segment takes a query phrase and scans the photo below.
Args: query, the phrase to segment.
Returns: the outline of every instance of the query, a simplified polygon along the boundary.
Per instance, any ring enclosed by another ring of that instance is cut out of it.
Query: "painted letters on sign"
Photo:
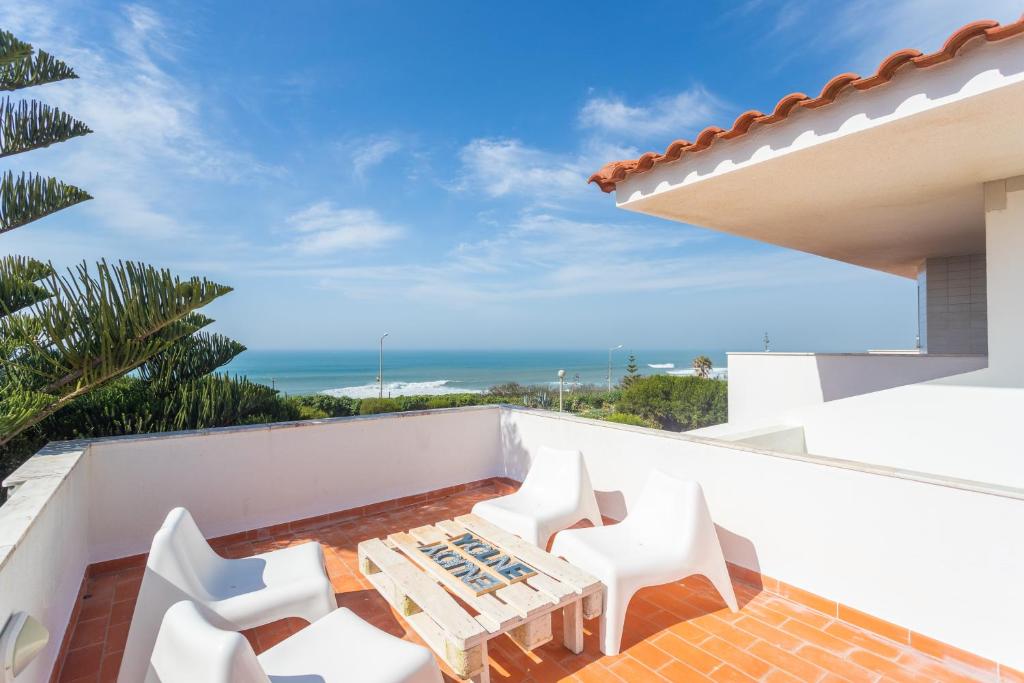
[[[493,569],[504,579],[509,583],[513,583],[524,580],[537,573],[533,568],[507,554],[502,554],[501,550],[490,545],[481,539],[468,532],[451,542],[454,546],[462,548],[465,553]]]
[[[452,537],[449,542],[438,542],[420,547],[419,550],[428,556],[440,567],[459,579],[477,595],[494,591],[504,586],[524,580],[536,574],[536,570],[471,533],[466,533],[459,537]]]

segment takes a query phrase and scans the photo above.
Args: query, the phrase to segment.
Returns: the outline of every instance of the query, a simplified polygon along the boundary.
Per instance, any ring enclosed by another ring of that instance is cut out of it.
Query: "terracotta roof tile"
[[[671,143],[663,153],[648,152],[635,159],[610,162],[589,178],[588,182],[595,183],[605,192],[613,191],[617,183],[630,176],[648,171],[657,166],[679,160],[683,155],[707,149],[718,139],[733,139],[745,135],[753,124],[767,125],[785,120],[797,107],[815,109],[831,103],[844,91],[850,87],[861,92],[889,82],[900,68],[909,63],[916,68],[928,68],[953,59],[967,42],[983,36],[989,43],[1024,34],[1024,15],[1016,21],[1002,25],[992,20],[982,20],[970,23],[955,31],[938,51],[927,55],[913,49],[899,50],[886,57],[872,75],[865,77],[852,73],[839,74],[826,83],[817,97],[809,97],[802,93],[792,93],[780,99],[770,115],[754,110],[743,112],[728,129],[710,126],[702,130],[693,141],[677,140]]]

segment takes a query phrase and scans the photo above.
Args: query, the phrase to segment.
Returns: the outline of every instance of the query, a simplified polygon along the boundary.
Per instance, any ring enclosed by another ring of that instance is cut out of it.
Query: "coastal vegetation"
[[[532,386],[513,383],[496,386],[487,392],[358,399],[317,394],[285,397],[270,387],[221,373],[189,377],[181,376],[172,385],[153,380],[149,370],[115,380],[84,395],[0,447],[0,478],[8,473],[49,441],[53,441],[287,421],[493,404],[510,404],[558,410],[558,391],[547,386]],[[680,431],[726,421],[727,385],[725,381],[687,376],[656,375],[636,378],[626,387],[609,391],[594,385],[575,387],[563,395],[565,411],[584,417],[637,426]]]

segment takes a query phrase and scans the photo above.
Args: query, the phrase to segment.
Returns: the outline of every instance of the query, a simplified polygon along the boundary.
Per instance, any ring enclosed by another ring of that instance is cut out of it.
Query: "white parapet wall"
[[[314,516],[496,476],[522,479],[540,445],[582,450],[605,514],[621,519],[635,502],[651,469],[658,468],[701,482],[729,561],[1019,669],[1024,666],[1021,616],[1024,594],[1018,571],[1024,560],[1024,492],[812,456],[786,455],[738,444],[510,407],[489,406],[98,440],[49,446],[6,481],[15,490],[0,512],[0,619],[17,609],[32,613],[51,631],[51,644],[18,682],[47,681],[87,565],[145,551],[168,509],[181,504],[191,509],[208,537]]]
[[[780,353],[776,352],[750,353],[745,352],[728,354],[729,398],[729,423],[742,427],[768,422],[776,423],[791,410],[985,368],[987,363],[986,356],[901,353]]]
[[[91,469],[90,544],[91,562],[144,552],[167,512],[176,505],[188,508],[207,536],[218,536],[352,508],[500,475],[502,470],[497,434],[500,410],[493,405],[201,431],[104,440],[93,445],[89,463]]]
[[[499,438],[500,409],[496,405],[103,439],[49,445],[3,482],[14,490],[0,509],[0,626],[13,611],[27,611],[50,630],[49,645],[17,680],[21,683],[48,681],[88,564],[145,552],[169,509],[187,506],[208,538],[381,502],[504,474]]]
[[[84,571],[89,562],[88,531],[90,497],[88,475],[85,467],[80,466],[87,446],[66,442],[45,448],[5,481],[5,486],[14,487],[9,498],[0,508],[0,627],[15,612],[27,612],[37,619],[49,630],[50,638],[45,648],[18,678],[18,683],[48,680],[81,585]]]
[[[621,519],[637,500],[649,472],[655,467],[702,484],[728,560],[923,634],[1018,668],[1024,667],[1023,583],[1019,578],[1024,556],[1024,490],[968,483],[811,456],[785,455],[687,435],[598,422],[554,413],[509,408],[504,411],[501,430],[508,476],[521,479],[540,445],[582,450],[604,514]]]

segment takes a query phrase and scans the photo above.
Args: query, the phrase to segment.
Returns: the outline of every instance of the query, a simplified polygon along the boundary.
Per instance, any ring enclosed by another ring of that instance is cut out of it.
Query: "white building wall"
[[[987,361],[984,356],[867,353],[854,354],[768,353],[729,353],[728,377],[729,423],[743,428],[762,423],[784,423],[792,410],[849,397],[985,368]]]
[[[1024,558],[1024,490],[1000,496],[912,480],[873,471],[841,468],[806,458],[787,457],[722,445],[708,440],[542,412],[512,409],[503,414],[502,431],[508,475],[520,479],[541,445],[582,450],[604,514],[621,519],[636,502],[649,472],[655,468],[701,482],[728,560],[908,628],[1018,668],[1024,666],[1024,583],[1018,579]]]
[[[988,330],[991,380],[1000,386],[1013,386],[1024,387],[1024,175],[1013,178],[986,183],[985,191],[986,203],[985,207],[988,293]]]

